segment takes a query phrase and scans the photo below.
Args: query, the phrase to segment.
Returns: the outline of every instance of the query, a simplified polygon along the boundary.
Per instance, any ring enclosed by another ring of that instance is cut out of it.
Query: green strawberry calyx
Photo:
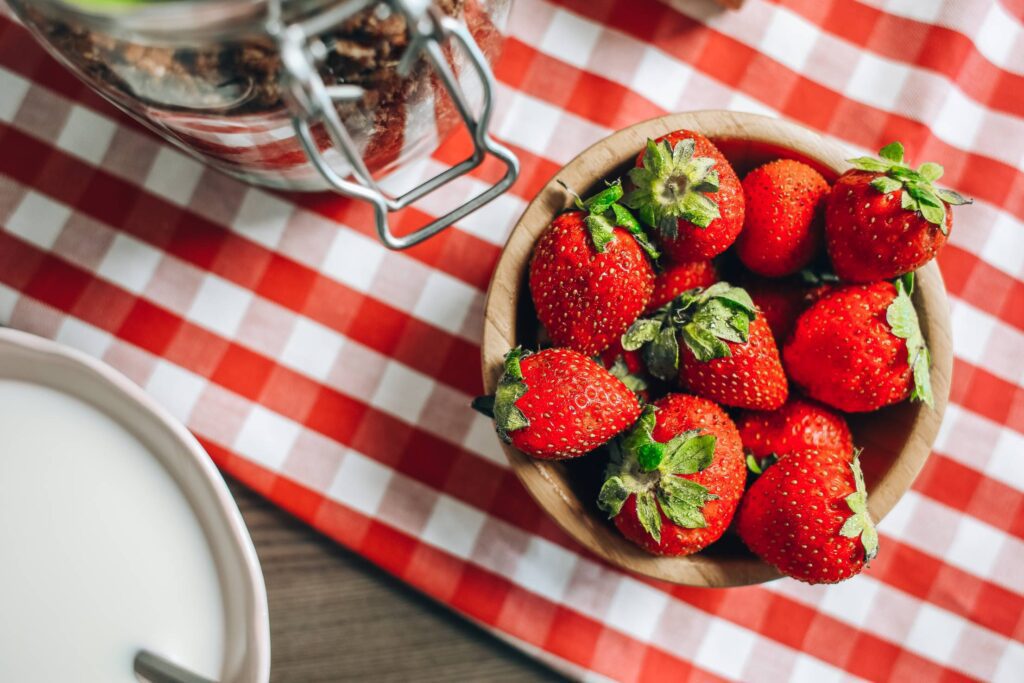
[[[749,451],[746,455],[746,463],[748,471],[756,477],[761,475],[769,467],[775,464],[780,457],[774,452],[766,456],[759,458]]]
[[[914,386],[910,396],[912,401],[922,401],[934,409],[934,399],[930,378],[930,354],[920,327],[919,319],[911,297],[914,286],[914,272],[899,277],[894,283],[898,294],[886,310],[886,319],[894,335],[906,341],[908,357],[908,363],[911,368]]]
[[[892,142],[879,151],[879,158],[869,157],[859,157],[847,160],[857,169],[881,174],[869,183],[880,193],[885,194],[902,190],[901,205],[903,209],[919,213],[925,220],[939,227],[943,234],[949,234],[946,222],[946,204],[953,205],[971,204],[971,200],[952,190],[937,187],[933,184],[945,173],[942,165],[926,161],[915,170],[904,162],[904,146],[898,142]]]
[[[699,430],[688,430],[663,443],[654,440],[652,433],[656,423],[656,407],[647,406],[631,430],[610,443],[611,457],[598,498],[598,506],[612,518],[618,515],[630,496],[635,496],[637,515],[644,529],[657,542],[661,541],[662,513],[674,524],[686,528],[703,528],[708,525],[702,510],[706,502],[719,498],[702,485],[679,476],[701,472],[712,463],[717,439],[713,435],[701,434]]]
[[[618,379],[629,389],[635,394],[639,394],[649,388],[648,382],[641,373],[631,373],[625,360],[622,355],[618,355],[609,370],[610,374]]]
[[[649,317],[639,319],[630,326],[621,338],[622,347],[628,351],[641,349],[648,371],[654,376],[666,381],[675,377],[679,367],[679,343],[680,339],[700,362],[732,356],[727,342],[746,343],[749,337],[749,325],[756,315],[756,308],[747,291],[726,282],[718,282],[707,288],[695,288],[682,293]]]
[[[673,148],[666,139],[660,142],[648,139],[641,166],[629,170],[629,176],[635,187],[624,199],[625,204],[636,211],[643,222],[659,230],[667,239],[678,236],[678,221],[682,219],[702,228],[706,228],[721,215],[717,204],[709,195],[719,190],[719,179],[715,158],[695,156],[695,139],[687,138],[677,142]]]
[[[587,213],[584,222],[588,229],[593,244],[598,253],[605,253],[607,245],[615,239],[614,228],[620,227],[628,231],[653,263],[659,258],[660,254],[634,215],[620,202],[624,193],[620,179],[606,184],[605,189],[588,198],[583,198],[562,181],[556,181],[574,198],[574,202],[578,209]]]
[[[509,351],[504,358],[504,368],[494,395],[483,396],[475,398],[472,403],[473,408],[494,419],[497,433],[504,443],[512,443],[509,433],[529,426],[530,422],[523,412],[516,406],[516,402],[527,392],[528,387],[524,381],[520,361],[531,353],[518,346]]]
[[[845,501],[853,514],[845,521],[839,532],[842,537],[855,538],[860,537],[865,553],[865,561],[869,562],[877,556],[878,548],[878,533],[867,509],[867,494],[862,471],[859,461],[860,451],[854,453],[850,466],[854,476],[855,486],[855,492],[846,496]]]

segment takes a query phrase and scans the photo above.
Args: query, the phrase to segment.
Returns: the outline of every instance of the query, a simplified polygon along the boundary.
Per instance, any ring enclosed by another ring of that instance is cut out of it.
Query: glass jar
[[[17,14],[50,51],[105,97],[180,147],[218,169],[249,182],[287,190],[333,190],[374,204],[378,232],[387,246],[403,249],[431,236],[509,188],[519,169],[514,155],[487,135],[495,82],[489,66],[497,56],[511,0],[201,0],[150,2],[123,0],[7,0]],[[489,153],[504,163],[507,172],[498,183],[424,227],[400,237],[390,232],[388,216],[479,165]],[[462,120],[474,140],[474,151],[469,158],[397,198],[385,193],[376,179],[410,161],[430,154]]]

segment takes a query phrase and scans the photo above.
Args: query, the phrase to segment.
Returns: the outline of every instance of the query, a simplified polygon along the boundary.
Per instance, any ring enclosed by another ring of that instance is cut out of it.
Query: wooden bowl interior
[[[653,119],[622,131],[592,146],[560,171],[529,206],[512,233],[492,281],[486,305],[483,356],[484,381],[488,392],[494,391],[505,351],[518,344],[536,349],[542,334],[527,286],[527,269],[534,242],[556,213],[570,206],[570,199],[555,179],[561,180],[584,195],[596,190],[606,179],[625,175],[647,138],[684,128],[701,131],[713,139],[740,175],[774,158],[792,158],[811,164],[831,182],[845,169],[847,153],[837,144],[826,141],[813,132],[793,124],[754,115],[723,112],[696,112]],[[503,446],[513,468],[531,494],[568,533],[595,554],[623,568],[663,580],[701,586],[745,585],[778,578],[778,571],[754,557],[731,532],[699,554],[682,558],[652,557],[621,537],[595,504],[606,459],[599,453],[565,462],[535,461],[509,446]],[[862,456],[872,516],[879,521],[910,486],[931,449],[948,396],[952,359],[945,289],[938,268],[932,263],[919,271],[915,300],[933,356],[934,411],[920,404],[903,403],[871,414],[848,416],[856,444],[864,449]]]

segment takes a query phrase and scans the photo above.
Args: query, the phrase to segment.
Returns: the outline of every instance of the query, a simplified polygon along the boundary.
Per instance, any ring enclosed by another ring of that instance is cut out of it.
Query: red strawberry
[[[603,444],[635,422],[641,410],[636,396],[621,382],[590,358],[569,349],[553,348],[530,354],[517,347],[506,354],[503,374],[494,397],[482,397],[474,401],[474,407],[494,417],[499,437],[530,456],[545,459],[564,459],[583,455]]]
[[[573,211],[558,216],[539,238],[530,264],[529,284],[538,317],[556,346],[564,346],[588,355],[596,355],[617,339],[644,310],[653,290],[654,272],[644,248],[648,248],[656,256],[634,219],[617,201],[622,195],[621,186],[613,185],[592,199],[578,204],[591,212]]]
[[[764,318],[759,316],[749,322],[749,339],[744,343],[725,341],[731,353],[727,356],[714,356],[707,360],[706,352],[701,344],[683,344],[680,375],[683,383],[692,392],[730,406],[762,410],[773,410],[784,404],[788,396],[788,385],[773,336]]]
[[[822,242],[822,210],[829,191],[828,183],[818,172],[806,164],[794,160],[779,159],[752,170],[742,181],[745,198],[745,220],[743,229],[736,242],[736,252],[743,264],[753,272],[770,277],[780,277],[795,273],[812,261]]]
[[[759,278],[744,282],[744,287],[769,326],[776,341],[781,343],[787,340],[799,315],[811,304],[831,289],[832,285],[826,284],[810,287],[792,280],[766,280]]]
[[[678,556],[698,552],[722,536],[733,517],[744,488],[745,468],[739,435],[733,423],[720,407],[702,398],[671,393],[646,409],[634,428],[612,444],[612,458],[598,500],[599,506],[608,513],[624,536],[651,554]]]
[[[667,264],[664,270],[656,275],[653,293],[644,314],[650,314],[666,304],[683,292],[696,287],[708,287],[718,281],[718,274],[714,265],[711,261],[703,260]]]
[[[680,130],[654,140],[648,140],[647,146],[629,175],[635,188],[624,200],[629,207],[636,210],[640,219],[658,231],[661,245],[671,260],[678,262],[709,259],[724,251],[735,241],[743,226],[744,204],[742,188],[732,167],[715,145],[701,134],[686,130]]]
[[[912,273],[893,284],[886,282],[839,287],[823,297],[800,316],[783,352],[785,367],[790,378],[810,396],[832,407],[849,412],[871,411],[910,398],[933,405],[929,377],[930,358],[910,295],[913,285]]]
[[[853,282],[866,282],[894,278],[917,269],[932,259],[943,246],[952,227],[952,212],[948,206],[971,203],[956,192],[935,187],[932,183],[941,177],[943,170],[939,164],[924,163],[915,171],[903,162],[904,147],[896,141],[880,150],[881,159],[863,157],[849,160],[856,168],[846,172],[837,180],[827,203],[825,232],[827,249],[836,273],[841,279]]]
[[[726,405],[761,410],[772,410],[782,406],[788,395],[788,385],[771,331],[762,316],[757,315],[755,306],[746,291],[725,282],[719,282],[706,289],[691,290],[682,294],[652,317],[638,319],[623,336],[622,343],[626,350],[643,349],[645,364],[653,376],[667,380],[677,373],[683,385],[693,393]]]
[[[878,536],[867,509],[867,496],[858,458],[831,451],[810,449],[790,454],[768,467],[752,485],[744,497],[737,516],[739,535],[751,551],[786,575],[808,583],[836,583],[858,574],[877,553]]]
[[[738,418],[736,422],[746,452],[758,459],[774,455],[779,456],[811,448],[831,451],[852,457],[853,451],[852,435],[846,422],[840,415],[814,402],[794,397],[781,408],[772,412],[756,411],[744,411]]]

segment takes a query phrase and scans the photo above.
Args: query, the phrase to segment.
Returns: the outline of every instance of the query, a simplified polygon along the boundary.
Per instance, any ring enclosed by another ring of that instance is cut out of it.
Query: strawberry
[[[787,340],[799,315],[811,304],[832,288],[832,284],[821,284],[814,286],[809,286],[800,281],[791,279],[779,280],[768,280],[760,278],[753,278],[744,282],[744,287],[771,330],[775,340],[780,343]]]
[[[735,241],[743,226],[744,204],[742,189],[734,170],[716,146],[701,134],[686,130],[680,130],[654,140],[648,140],[646,148],[628,174],[635,188],[623,201],[636,212],[640,219],[659,233],[660,243],[670,259],[677,262],[709,259],[724,251]]]
[[[903,161],[904,149],[900,143],[894,142],[880,150],[880,159],[864,157],[849,160],[855,168],[843,174],[836,182],[827,203],[825,229],[826,247],[836,273],[841,279],[852,282],[866,282],[894,278],[917,269],[932,259],[943,246],[952,227],[952,212],[948,207],[971,202],[954,191],[934,187],[933,183],[941,177],[943,170],[940,165],[928,162],[913,170]]]
[[[745,471],[740,438],[734,424],[720,407],[708,400],[688,395],[670,394],[645,409],[634,428],[611,444],[612,456],[598,500],[599,507],[608,513],[624,536],[652,554],[678,556],[698,552],[722,536],[731,521],[743,492]]]
[[[782,406],[788,395],[788,385],[771,331],[762,316],[757,315],[755,306],[746,291],[724,281],[705,289],[689,290],[658,311],[653,317],[638,319],[623,336],[622,344],[625,350],[642,349],[646,366],[653,376],[667,381],[677,373],[682,384],[693,393],[726,405],[759,410],[772,410]]]
[[[853,449],[852,435],[846,422],[840,415],[817,403],[799,398],[793,398],[779,409],[771,412],[759,411],[744,411],[736,421],[745,451],[758,460],[774,455],[781,456],[794,452],[813,448],[832,451],[852,457]]]
[[[822,213],[830,187],[821,174],[806,164],[791,159],[780,159],[761,166],[748,173],[742,183],[745,199],[745,219],[743,229],[736,242],[736,251],[739,258],[748,269],[763,276],[780,277],[795,273],[812,261],[822,242]]]
[[[883,281],[870,284],[842,286],[825,295],[802,314],[783,350],[784,365],[790,378],[810,396],[834,408],[849,412],[871,411],[909,398],[933,405],[929,374],[930,357],[910,295],[913,287],[913,274],[909,274],[893,283]]]
[[[563,459],[581,456],[603,444],[635,422],[641,411],[636,396],[621,382],[590,358],[570,349],[552,348],[532,354],[518,347],[509,351],[505,358],[504,370],[494,396],[480,397],[472,403],[475,408],[494,418],[497,432],[503,441],[534,457],[544,459]]]
[[[713,263],[708,260],[701,261],[689,261],[667,264],[662,272],[656,275],[653,293],[644,314],[650,314],[668,303],[677,296],[685,291],[698,287],[708,287],[718,281],[718,274]]]
[[[556,218],[539,238],[529,267],[529,286],[538,317],[555,345],[567,347],[592,356],[607,348],[644,310],[653,290],[654,272],[648,257],[656,259],[657,255],[633,217],[618,201],[622,195],[621,186],[615,184],[585,202],[577,199],[578,206],[585,210],[565,213]]]
[[[809,449],[789,454],[766,469],[752,485],[744,497],[737,515],[739,536],[751,551],[786,575],[808,583],[835,583],[857,575],[878,552],[878,536],[867,509],[867,496],[858,457],[828,450]]]

